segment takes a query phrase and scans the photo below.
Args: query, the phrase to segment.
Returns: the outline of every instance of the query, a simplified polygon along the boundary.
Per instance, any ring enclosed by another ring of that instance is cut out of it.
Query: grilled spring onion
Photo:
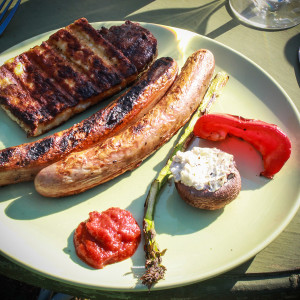
[[[147,286],[150,291],[152,286],[160,280],[163,279],[166,271],[166,267],[162,265],[162,257],[167,250],[160,251],[158,244],[155,238],[156,235],[154,221],[155,205],[158,200],[159,193],[167,181],[171,174],[170,167],[174,155],[179,151],[183,151],[189,140],[193,139],[193,129],[196,122],[202,114],[207,114],[218,96],[220,95],[229,78],[227,74],[223,72],[218,72],[211,82],[206,93],[197,110],[192,117],[186,127],[184,132],[175,147],[166,164],[162,169],[155,180],[152,183],[145,202],[145,209],[143,223],[143,230],[145,241],[144,249],[146,258],[145,267],[145,272],[141,279],[143,284]]]

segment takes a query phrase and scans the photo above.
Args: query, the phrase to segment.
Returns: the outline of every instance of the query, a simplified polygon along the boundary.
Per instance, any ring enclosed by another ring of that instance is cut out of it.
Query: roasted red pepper
[[[267,123],[259,120],[247,119],[237,116],[226,114],[208,114],[199,118],[194,127],[194,134],[198,137],[214,141],[219,141],[225,139],[227,135],[239,137],[250,143],[261,153],[264,164],[264,171],[262,171],[260,175],[271,178],[281,169],[290,156],[291,152],[291,142],[285,133],[276,125]]]

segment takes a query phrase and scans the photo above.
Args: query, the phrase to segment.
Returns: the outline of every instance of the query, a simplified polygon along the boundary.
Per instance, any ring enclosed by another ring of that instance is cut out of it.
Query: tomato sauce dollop
[[[116,207],[113,207],[101,213],[95,211],[89,213],[89,219],[79,224],[74,234],[74,244],[77,255],[83,261],[92,267],[99,269],[103,268],[105,265],[110,264],[124,260],[132,256],[135,252],[141,240],[141,232],[138,224],[130,212]]]

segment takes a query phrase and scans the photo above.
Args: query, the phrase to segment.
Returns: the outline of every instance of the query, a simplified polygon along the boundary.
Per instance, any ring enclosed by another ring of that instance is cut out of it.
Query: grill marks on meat
[[[42,43],[41,46],[36,47],[28,51],[27,54],[30,59],[38,65],[43,67],[44,70],[46,70],[50,78],[53,78],[64,91],[73,98],[78,99],[83,99],[91,97],[96,95],[100,93],[100,89],[91,80],[88,75],[83,72],[77,65],[71,63],[54,48],[50,47],[47,43]]]
[[[150,31],[142,27],[137,23],[132,22],[127,20],[124,25],[118,26],[113,26],[108,29],[103,27],[98,31],[101,35],[115,46],[122,51],[122,52],[130,61],[134,63],[138,71],[142,71],[145,65],[150,64],[153,60],[153,53],[157,53],[157,41]]]
[[[15,151],[15,149],[13,148],[7,148],[6,150],[1,152],[0,155],[0,160],[2,163],[3,164],[7,163],[13,155]]]
[[[84,149],[96,143],[99,143],[108,137],[126,128],[135,120],[139,118],[152,108],[156,104],[169,88],[175,79],[178,69],[176,62],[170,58],[160,58],[154,62],[146,73],[144,73],[136,83],[113,102],[103,109],[95,113],[95,114],[70,128],[39,140],[35,142],[25,144],[0,150],[0,186],[18,182],[32,180],[39,170],[52,163],[60,160],[71,152]]]
[[[52,146],[53,148],[54,138],[52,137],[48,138],[46,138],[39,142],[35,143],[35,145],[29,148],[28,152],[27,153],[26,158],[24,162],[25,164],[28,163],[33,160],[37,160],[40,156],[44,155]]]
[[[168,69],[174,62],[172,58],[167,57],[155,61],[152,66],[149,70],[147,74],[140,80],[139,84],[133,86],[123,98],[119,101],[114,110],[109,113],[106,120],[107,127],[113,127],[125,117],[133,108],[133,106],[140,93],[144,90],[151,81],[157,81],[161,76],[161,69]],[[170,73],[166,72],[165,74],[169,81],[173,77],[174,73]]]
[[[118,92],[137,78],[138,74],[137,67],[122,52],[119,48],[106,39],[93,28],[84,17],[50,36],[48,40],[10,60],[0,67],[0,104],[10,117],[14,120],[27,132],[28,136],[37,136],[64,122],[72,116],[84,110],[88,107]],[[149,59],[153,60],[157,54],[157,49],[153,48],[152,56],[149,52]],[[144,65],[138,65],[141,71],[147,66],[148,62],[144,61]],[[140,26],[136,25],[135,29],[138,36]],[[135,48],[139,45],[131,45]],[[131,44],[127,42],[128,48]],[[132,43],[137,41],[132,39]]]
[[[180,73],[171,87],[161,100],[146,114],[126,129],[107,139],[103,142],[80,152],[72,153],[65,158],[45,168],[39,172],[35,178],[35,186],[37,191],[41,194],[48,197],[59,197],[71,195],[79,193],[112,179],[127,171],[135,168],[141,164],[145,159],[170,139],[190,118],[193,113],[200,104],[206,91],[213,74],[215,65],[213,53],[205,49],[200,49],[191,55],[187,60]]]
[[[21,86],[28,92],[28,101],[23,101],[15,106],[16,111],[19,107],[20,111],[27,112],[28,116],[27,120],[31,127],[38,122],[42,123],[47,121],[50,116],[54,116],[58,113],[67,108],[65,107],[76,105],[76,100],[70,97],[52,80],[51,80],[43,70],[39,70],[38,67],[31,62],[26,54],[21,54],[12,61],[5,64],[6,69],[14,76],[16,81],[19,81]]]
[[[105,40],[102,36],[98,34],[96,30],[82,22],[76,22],[68,26],[68,30],[60,30],[51,36],[48,41],[49,45],[57,49],[64,56],[88,74],[88,75],[100,89],[101,92],[109,88],[114,85],[120,84],[125,78],[136,73],[136,68],[128,59],[124,59],[124,55],[118,50]]]

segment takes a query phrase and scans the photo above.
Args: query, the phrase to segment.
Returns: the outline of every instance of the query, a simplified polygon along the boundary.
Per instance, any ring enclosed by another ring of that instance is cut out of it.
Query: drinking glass
[[[286,29],[295,26],[300,23],[300,0],[229,0],[229,4],[232,11],[238,19],[242,22],[255,27],[271,30]]]

